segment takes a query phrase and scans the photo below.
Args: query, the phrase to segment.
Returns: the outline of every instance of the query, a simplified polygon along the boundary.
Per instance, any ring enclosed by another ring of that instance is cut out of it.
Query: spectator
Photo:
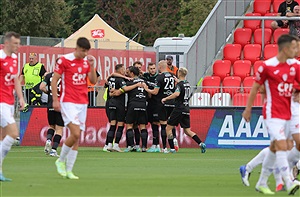
[[[46,70],[43,64],[39,62],[38,62],[36,53],[30,53],[29,58],[29,63],[26,63],[23,68],[20,77],[21,84],[24,80],[25,86],[25,96],[29,105],[32,105],[33,103],[30,98],[30,94],[34,87],[38,84],[37,89],[39,89],[39,83],[42,82],[42,79],[46,73]]]
[[[168,56],[166,57],[167,65],[167,71],[171,73],[176,76],[177,76],[178,68],[174,65],[173,64],[173,56]]]
[[[97,103],[96,100],[98,93],[97,86],[96,88],[97,82],[96,84],[92,84],[89,79],[87,79],[88,89],[88,98],[89,102],[88,104],[89,108],[91,106],[96,106]],[[97,77],[97,79],[98,79],[100,75],[96,69],[95,69]]]
[[[294,9],[295,6],[299,5],[298,2],[297,2],[293,0],[286,0],[280,4],[278,11],[278,16],[287,16],[287,13],[291,13]],[[271,23],[271,25],[273,29],[282,28],[287,28],[288,26],[288,21],[286,20],[276,20]]]
[[[293,35],[294,35],[300,38],[300,20],[291,20],[290,22],[289,20],[289,24],[290,34]],[[298,16],[299,18],[300,14],[300,6],[295,6],[293,12],[294,13],[289,13],[288,16]]]

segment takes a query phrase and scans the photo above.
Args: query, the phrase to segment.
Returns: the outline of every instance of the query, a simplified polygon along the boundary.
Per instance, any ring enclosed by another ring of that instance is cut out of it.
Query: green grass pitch
[[[63,196],[264,196],[255,191],[254,187],[259,175],[260,165],[251,175],[250,180],[251,186],[247,187],[243,186],[240,179],[239,166],[244,164],[259,152],[259,150],[207,149],[207,153],[201,154],[199,149],[180,149],[178,153],[174,154],[152,153],[108,153],[104,152],[99,148],[80,148],[77,160],[73,172],[81,178],[78,180],[72,180],[64,179],[57,174],[54,162],[57,159],[43,154],[43,147],[13,147],[11,151],[6,158],[3,166],[4,174],[8,177],[13,179],[13,182],[1,182],[1,190],[0,197],[13,196],[52,196],[56,197]],[[274,178],[270,178],[270,186],[273,191],[275,188]],[[275,193],[275,196],[288,196],[285,192]]]

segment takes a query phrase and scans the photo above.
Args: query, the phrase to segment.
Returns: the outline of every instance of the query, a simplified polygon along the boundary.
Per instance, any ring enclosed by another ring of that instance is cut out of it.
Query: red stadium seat
[[[229,76],[231,71],[231,62],[228,60],[216,60],[214,64],[213,65],[213,76],[218,76],[221,78],[221,82],[226,76]]]
[[[263,104],[263,98],[262,100],[263,96],[259,93],[257,93],[256,98],[255,98],[253,106],[262,106]]]
[[[271,22],[272,24],[273,20],[265,20],[264,23],[264,27],[267,28],[271,29],[273,31],[272,27],[271,26]],[[277,13],[266,13],[265,16],[274,17],[275,17],[279,14]]]
[[[260,29],[256,29],[254,32],[254,42],[255,44],[259,44],[262,45],[262,29],[258,28]],[[265,44],[270,44],[271,42],[272,34],[272,30],[270,29],[266,29],[268,28],[264,29],[264,44],[267,45]]]
[[[249,99],[249,94],[247,93],[238,93],[234,95],[233,98],[233,106],[245,106],[247,105],[248,97]]]
[[[229,93],[231,96],[232,99],[233,95],[240,92],[241,80],[241,78],[237,76],[231,76],[229,77],[225,77],[222,84],[223,86],[222,85],[223,91],[223,93]]]
[[[219,76],[208,76],[204,77],[204,78],[202,82],[203,89],[202,90],[203,93],[209,93],[211,96],[215,94],[216,93],[220,92],[220,88],[221,80]]]
[[[272,3],[273,7],[273,12],[278,12],[279,7],[282,2],[284,2],[284,0],[273,0],[273,5]]]
[[[289,34],[289,28],[279,28],[275,30],[273,34],[273,39],[274,43],[277,43],[278,38],[282,35],[285,34]]]
[[[277,55],[278,51],[278,45],[274,44],[268,44],[270,45],[266,45],[264,49],[264,59],[266,60],[273,57]]]
[[[254,33],[255,29],[260,28],[261,20],[244,20],[244,28],[250,28]],[[245,16],[261,16],[261,14],[259,13],[249,13],[245,14]]]
[[[262,14],[260,15],[265,15],[265,14],[270,12],[271,4],[271,0],[254,0],[253,11],[253,12],[258,13]]]
[[[241,58],[241,52],[242,48],[240,44],[226,44],[223,51],[223,58],[224,60],[228,60],[232,62],[231,63],[232,65],[234,61],[242,59]]]
[[[261,54],[261,45],[259,44],[247,44],[246,46],[245,44],[244,51],[244,60],[250,60],[252,64],[256,61],[260,60]]]
[[[245,93],[249,93],[252,87],[255,80],[255,77],[253,76],[248,76],[250,77],[245,77],[243,81],[243,92]]]
[[[233,76],[237,76],[241,77],[241,79],[242,81],[245,77],[250,76],[251,70],[251,62],[248,60],[237,60],[239,61],[235,61],[233,65]]]
[[[237,28],[234,33],[234,44],[239,44],[243,47],[242,48],[247,44],[250,44],[251,43],[252,31],[250,28]]]
[[[256,73],[259,67],[260,66],[261,66],[264,61],[260,60],[258,61],[256,61],[253,65],[253,75],[255,76]]]

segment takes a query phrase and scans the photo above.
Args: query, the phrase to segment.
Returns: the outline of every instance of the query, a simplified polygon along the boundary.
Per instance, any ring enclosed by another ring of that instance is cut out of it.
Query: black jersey
[[[150,90],[154,89],[157,85],[155,84],[157,83],[156,79],[158,75],[158,73],[157,73],[154,75],[149,74],[151,73],[145,72],[143,76],[143,78],[146,82],[147,85]]]
[[[174,93],[175,89],[175,79],[173,74],[168,72],[164,72],[164,73],[159,74],[156,79],[156,88],[159,88],[159,90],[158,94],[153,97],[157,102],[161,102],[162,99]],[[174,100],[170,100],[166,102],[165,101],[165,106],[174,106]]]
[[[52,73],[48,73],[45,77],[43,81],[45,83],[46,83],[48,91],[48,100],[47,107],[49,108],[53,108],[52,102],[53,103],[52,93],[51,84],[54,73],[55,72],[50,72]],[[60,96],[61,84],[61,79],[59,79],[57,85],[57,89],[58,97]]]
[[[175,100],[175,109],[180,109],[180,111],[185,112],[189,112],[189,103],[190,89],[190,85],[188,81],[184,80],[185,81],[180,81],[176,86],[176,92],[180,92],[180,94]]]
[[[115,89],[117,90],[121,88],[126,84],[123,78],[117,77],[112,77],[114,76],[110,77],[109,77],[107,81],[108,81],[108,86],[107,84],[108,89],[108,93],[113,89]],[[125,105],[125,94],[121,94],[120,96],[114,97],[110,97],[109,94],[108,95],[109,103],[109,107],[121,107]]]
[[[138,87],[130,91],[128,91],[128,105],[126,106],[133,106],[139,108],[139,107],[142,109],[146,109],[146,102],[148,93],[147,93],[143,87]],[[139,78],[134,78],[136,79],[126,82],[126,86],[130,86],[135,84],[137,83],[141,83],[145,82],[143,79]]]

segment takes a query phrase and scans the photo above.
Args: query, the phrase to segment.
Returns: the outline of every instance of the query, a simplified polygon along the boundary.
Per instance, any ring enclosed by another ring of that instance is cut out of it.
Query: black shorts
[[[284,24],[282,20],[276,20],[278,26],[281,27],[285,27],[286,28],[288,26],[284,25]],[[276,42],[277,42],[277,41],[276,40]]]
[[[158,116],[159,110],[156,103],[152,102],[149,102],[147,108],[147,112],[148,122],[151,123],[155,122],[159,122],[159,120]]]
[[[145,124],[145,126],[148,122],[147,121],[147,114],[146,109],[139,108],[139,107],[130,106],[127,108],[126,119],[126,124],[138,124],[136,125]]]
[[[171,114],[174,108],[175,107],[167,107],[162,104],[160,104],[156,107],[158,110],[158,119],[161,121],[167,121]]]
[[[53,110],[54,109],[47,108],[48,123],[49,125],[53,125],[64,126],[64,121],[63,121],[61,113]]]
[[[167,124],[173,126],[177,126],[179,123],[182,128],[190,128],[190,113],[182,112],[183,111],[174,110],[171,114],[171,115],[168,120]]]
[[[109,109],[109,119],[110,121],[115,120],[118,122],[125,122],[125,114],[126,116],[125,110],[125,106],[120,106],[116,107],[110,106]]]

